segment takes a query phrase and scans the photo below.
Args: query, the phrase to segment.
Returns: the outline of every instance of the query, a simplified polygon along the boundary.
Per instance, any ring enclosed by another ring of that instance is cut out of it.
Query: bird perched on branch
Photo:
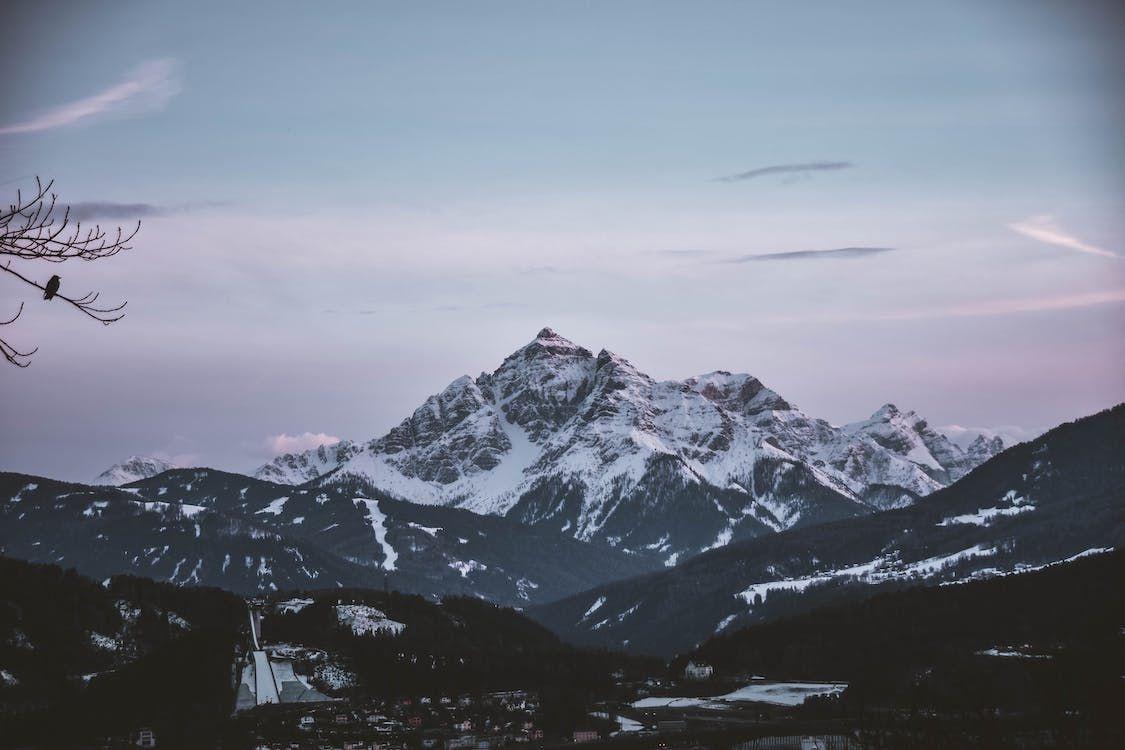
[[[46,285],[43,298],[45,300],[50,300],[55,296],[59,289],[61,280],[58,275],[53,275],[49,280]]]

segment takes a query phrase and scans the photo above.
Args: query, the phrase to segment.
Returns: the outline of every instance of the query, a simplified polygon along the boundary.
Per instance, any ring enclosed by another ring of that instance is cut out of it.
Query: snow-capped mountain
[[[114,465],[97,476],[91,483],[97,485],[109,485],[118,486],[157,475],[175,467],[170,461],[151,456],[138,456],[134,455],[121,462]]]
[[[532,615],[571,642],[670,654],[689,648],[716,633],[728,633],[745,626],[790,617],[822,605],[866,598],[876,592],[926,584],[947,584],[1027,572],[1121,547],[1125,524],[1125,409],[1123,405],[1056,428],[1038,438],[1004,451],[962,479],[910,507],[748,540],[697,556],[669,570],[612,583],[532,610]]]
[[[1043,430],[1039,429],[1031,429],[1012,425],[996,427],[966,427],[959,425],[948,425],[935,428],[961,449],[967,451],[974,443],[991,444],[997,440],[1005,447],[1010,447],[1021,442],[1026,442],[1035,438],[1042,434]]]
[[[658,551],[672,565],[677,559],[739,539],[903,505],[953,482],[987,457],[989,444],[972,453],[964,452],[916,415],[887,404],[865,421],[838,427],[807,415],[752,376],[718,371],[681,381],[656,381],[611,351],[592,352],[546,328],[491,373],[460,377],[384,436],[368,443],[281,457],[258,471],[277,479],[303,483],[319,473],[321,485],[358,480],[372,490],[415,503],[455,506],[553,528],[583,540],[599,539],[632,551]]]
[[[345,440],[331,445],[323,445],[307,452],[284,454],[258,468],[252,475],[259,479],[286,484],[299,485],[321,476],[335,468],[360,450],[360,446],[350,441]]]

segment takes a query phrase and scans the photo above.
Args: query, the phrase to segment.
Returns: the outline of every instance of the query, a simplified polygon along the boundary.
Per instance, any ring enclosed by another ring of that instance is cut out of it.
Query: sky
[[[58,272],[64,293],[99,289],[103,300],[129,300],[125,319],[107,327],[32,295],[13,277],[0,273],[0,319],[26,300],[25,314],[0,335],[17,348],[39,347],[29,368],[0,367],[0,468],[82,481],[131,454],[161,455],[182,464],[248,471],[283,450],[381,435],[459,375],[489,371],[546,325],[592,350],[611,349],[660,380],[719,369],[752,373],[807,412],[838,424],[864,418],[888,401],[915,410],[935,425],[1002,427],[1029,434],[1125,400],[1125,53],[1120,43],[1123,15],[1111,2],[765,2],[70,3],[17,1],[6,5],[5,85],[0,93],[0,186],[5,204],[42,175],[86,221],[143,226],[130,251],[93,263],[12,266],[42,281]]]

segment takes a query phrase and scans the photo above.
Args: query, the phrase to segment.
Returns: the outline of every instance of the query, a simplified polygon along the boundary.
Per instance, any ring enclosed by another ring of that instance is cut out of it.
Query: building
[[[578,730],[573,732],[573,742],[578,743],[596,741],[599,739],[599,735],[597,731],[591,730]]]
[[[684,677],[687,679],[701,681],[710,679],[713,675],[713,669],[711,665],[702,662],[698,663],[690,660],[684,670]]]
[[[154,733],[151,729],[143,728],[138,731],[137,739],[134,744],[141,748],[156,748],[157,745]]]
[[[687,724],[685,720],[665,720],[657,722],[657,731],[661,733],[677,733],[686,731],[687,727]]]

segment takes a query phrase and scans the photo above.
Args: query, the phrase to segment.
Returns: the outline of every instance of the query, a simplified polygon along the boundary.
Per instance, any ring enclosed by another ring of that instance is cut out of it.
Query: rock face
[[[410,502],[456,506],[482,513],[510,516],[532,526],[547,526],[583,540],[601,540],[633,552],[659,552],[670,565],[683,557],[739,539],[909,504],[955,480],[1001,448],[987,443],[964,452],[915,414],[888,404],[863,421],[839,427],[808,416],[753,376],[718,371],[680,381],[655,381],[621,357],[604,349],[596,354],[546,328],[491,373],[460,377],[384,436],[364,444],[346,444],[278,459],[258,471],[276,481],[360,482],[370,488]]]
[[[97,476],[91,483],[97,485],[109,485],[118,486],[157,475],[165,471],[175,468],[172,463],[163,459],[149,456],[132,456],[127,459],[111,467]]]
[[[281,455],[256,470],[252,476],[267,481],[298,485],[317,478],[330,471],[360,450],[359,446],[350,441],[345,440],[333,445],[320,446],[315,449],[302,453]]]

